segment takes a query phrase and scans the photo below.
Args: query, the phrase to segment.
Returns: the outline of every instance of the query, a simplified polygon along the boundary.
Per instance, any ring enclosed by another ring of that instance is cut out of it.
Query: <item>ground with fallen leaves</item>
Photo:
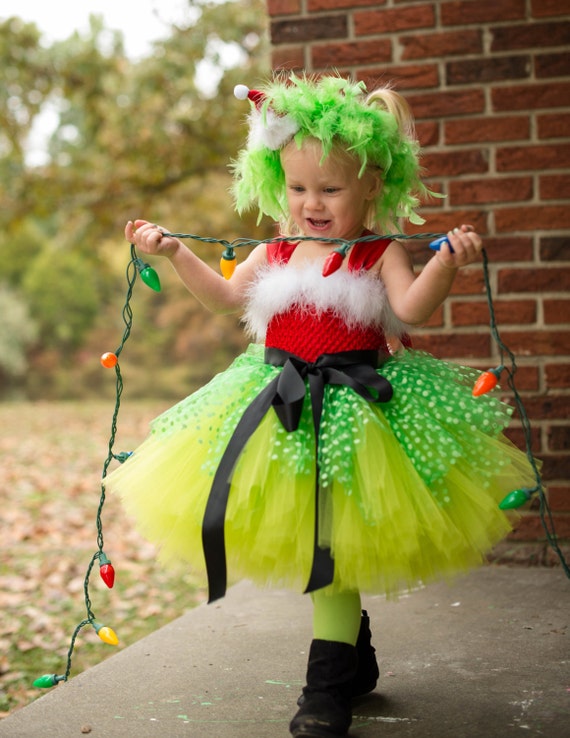
[[[100,480],[110,438],[113,403],[0,403],[0,504],[1,508],[0,579],[0,718],[45,693],[32,687],[33,680],[45,673],[65,674],[70,639],[75,628],[85,617],[84,581],[87,568],[97,548],[96,515],[101,493]],[[73,654],[71,677],[150,633],[206,599],[205,592],[186,571],[163,571],[156,562],[155,550],[138,535],[116,499],[109,496],[103,508],[104,549],[116,571],[115,586],[110,591],[99,576],[97,563],[90,576],[89,592],[96,620],[115,629],[120,641],[118,648],[103,644],[90,625],[80,631]],[[140,402],[128,405],[122,402],[114,451],[131,450],[145,437],[149,420],[166,408],[167,403]]]

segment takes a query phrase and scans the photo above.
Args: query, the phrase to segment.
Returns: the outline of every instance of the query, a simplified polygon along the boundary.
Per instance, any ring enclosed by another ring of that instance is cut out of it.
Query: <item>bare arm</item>
[[[247,287],[253,278],[256,270],[266,259],[265,245],[261,244],[252,252],[246,260],[237,266],[234,274],[230,280],[226,280],[198,257],[179,240],[171,237],[165,237],[158,227],[143,220],[136,220],[133,224],[130,220],[125,227],[125,237],[130,243],[134,243],[142,253],[167,257],[188,290],[209,310],[216,313],[231,313],[243,308]]]
[[[404,322],[413,325],[421,324],[427,321],[449,294],[458,269],[463,266],[473,263],[478,260],[482,245],[481,239],[470,226],[463,225],[447,235],[454,252],[445,243],[428,263],[419,276],[415,277],[408,253],[401,244],[392,243],[384,255],[381,266],[381,275],[386,287],[390,304],[398,318]]]

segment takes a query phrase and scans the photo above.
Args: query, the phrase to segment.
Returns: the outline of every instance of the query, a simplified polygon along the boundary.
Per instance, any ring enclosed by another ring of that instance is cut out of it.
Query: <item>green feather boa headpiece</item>
[[[361,174],[369,166],[380,168],[383,185],[375,202],[375,222],[379,228],[390,228],[402,217],[416,223],[424,222],[414,211],[420,203],[418,197],[429,192],[420,180],[420,169],[418,160],[419,144],[399,129],[397,118],[377,101],[367,102],[365,84],[348,81],[338,76],[328,76],[317,79],[292,75],[287,79],[276,79],[261,90],[267,97],[259,110],[253,108],[250,117],[250,126],[270,125],[275,116],[285,116],[296,124],[298,130],[293,137],[299,148],[307,137],[316,138],[321,142],[325,158],[335,145],[340,145],[357,157],[361,165]],[[238,213],[257,205],[261,215],[265,214],[277,221],[285,222],[289,216],[287,202],[284,173],[281,165],[279,149],[275,150],[250,136],[248,146],[241,151],[233,163],[234,183],[232,189]]]

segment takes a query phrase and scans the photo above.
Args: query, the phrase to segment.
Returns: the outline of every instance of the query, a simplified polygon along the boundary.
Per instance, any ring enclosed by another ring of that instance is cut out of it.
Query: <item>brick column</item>
[[[427,203],[422,212],[427,221],[423,230],[444,231],[463,222],[474,224],[486,237],[495,307],[502,339],[517,356],[517,384],[533,426],[533,451],[543,462],[543,476],[557,532],[567,553],[570,549],[570,262],[570,2],[566,0],[467,0],[432,2],[405,0],[268,0],[274,67],[324,73],[333,69],[365,81],[369,88],[389,82],[406,96],[415,114],[428,186],[446,194],[446,199]],[[462,269],[450,298],[427,325],[415,334],[415,346],[481,368],[497,366],[499,355],[491,339],[481,267]],[[500,555],[557,563],[545,539],[535,502],[525,511],[520,525],[500,551]],[[410,247],[418,265],[430,257],[424,243]],[[515,421],[509,436],[524,448],[521,426]]]

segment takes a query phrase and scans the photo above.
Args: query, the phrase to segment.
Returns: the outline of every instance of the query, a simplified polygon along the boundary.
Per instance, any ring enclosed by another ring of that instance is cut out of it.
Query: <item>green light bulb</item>
[[[33,681],[33,686],[37,688],[49,688],[54,686],[61,681],[65,681],[65,676],[58,676],[54,674],[45,674]]]
[[[499,508],[502,510],[516,509],[526,503],[530,498],[529,489],[517,489],[512,492],[503,499],[499,504]]]
[[[151,267],[148,264],[145,269],[142,270],[140,274],[142,279],[145,284],[155,291],[160,292],[161,290],[161,286],[159,278],[157,272]]]
[[[157,292],[161,291],[161,287],[160,280],[156,271],[148,264],[138,257],[134,261],[135,266],[139,272],[142,280],[147,286]]]

